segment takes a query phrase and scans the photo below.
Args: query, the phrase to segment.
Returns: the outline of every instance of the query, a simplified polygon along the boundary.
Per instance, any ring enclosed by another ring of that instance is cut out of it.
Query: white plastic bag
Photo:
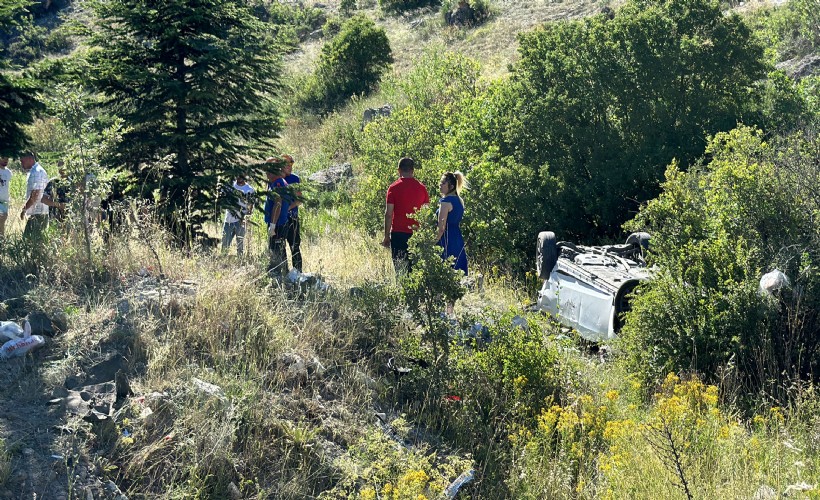
[[[4,359],[23,356],[30,351],[39,347],[45,344],[45,339],[39,335],[31,335],[31,328],[30,324],[27,320],[23,332],[23,337],[10,340],[4,343],[0,349],[0,359]]]
[[[10,321],[0,321],[0,338],[4,338],[8,340],[14,340],[20,338],[24,335],[24,329],[20,327],[17,323]]]

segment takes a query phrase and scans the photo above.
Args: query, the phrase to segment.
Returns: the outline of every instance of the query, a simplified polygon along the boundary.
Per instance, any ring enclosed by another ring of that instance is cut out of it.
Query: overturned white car
[[[536,309],[553,314],[561,323],[577,330],[582,337],[591,341],[600,341],[614,337],[622,326],[624,313],[629,310],[630,295],[638,284],[649,277],[644,256],[651,237],[646,233],[632,233],[623,245],[584,246],[566,242],[556,242],[554,232],[539,232],[536,253],[538,277],[544,280],[538,296]]]

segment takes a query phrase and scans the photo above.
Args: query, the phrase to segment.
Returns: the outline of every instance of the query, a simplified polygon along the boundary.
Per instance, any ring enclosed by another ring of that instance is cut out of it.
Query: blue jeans
[[[223,230],[222,249],[224,251],[228,250],[231,245],[232,241],[235,235],[237,242],[237,255],[241,256],[243,255],[245,234],[246,229],[244,223],[240,221],[229,223],[224,223]]]

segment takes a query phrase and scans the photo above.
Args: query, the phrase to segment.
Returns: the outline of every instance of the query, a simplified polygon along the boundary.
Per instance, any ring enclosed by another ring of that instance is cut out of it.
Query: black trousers
[[[290,218],[286,226],[286,240],[290,248],[292,259],[292,266],[302,272],[303,270],[303,266],[302,257],[300,249],[301,242],[300,229],[300,222],[298,217]]]
[[[286,275],[288,272],[288,267],[286,251],[286,246],[285,230],[286,226],[276,226],[276,235],[272,237],[269,237],[269,243],[270,259],[268,267],[268,273],[273,274]]]
[[[411,271],[412,266],[409,259],[408,248],[408,242],[413,233],[391,232],[391,250],[394,267],[397,272],[402,271]]]

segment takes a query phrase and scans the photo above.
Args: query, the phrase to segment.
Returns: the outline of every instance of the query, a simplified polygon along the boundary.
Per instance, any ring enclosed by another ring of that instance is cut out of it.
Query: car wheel
[[[538,275],[540,279],[547,279],[551,272],[557,262],[558,256],[558,252],[555,234],[549,231],[544,231],[539,233],[537,242],[536,255],[536,264]]]
[[[629,235],[626,241],[627,245],[633,244],[637,244],[644,250],[648,249],[651,237],[649,233],[645,232],[636,232]]]

